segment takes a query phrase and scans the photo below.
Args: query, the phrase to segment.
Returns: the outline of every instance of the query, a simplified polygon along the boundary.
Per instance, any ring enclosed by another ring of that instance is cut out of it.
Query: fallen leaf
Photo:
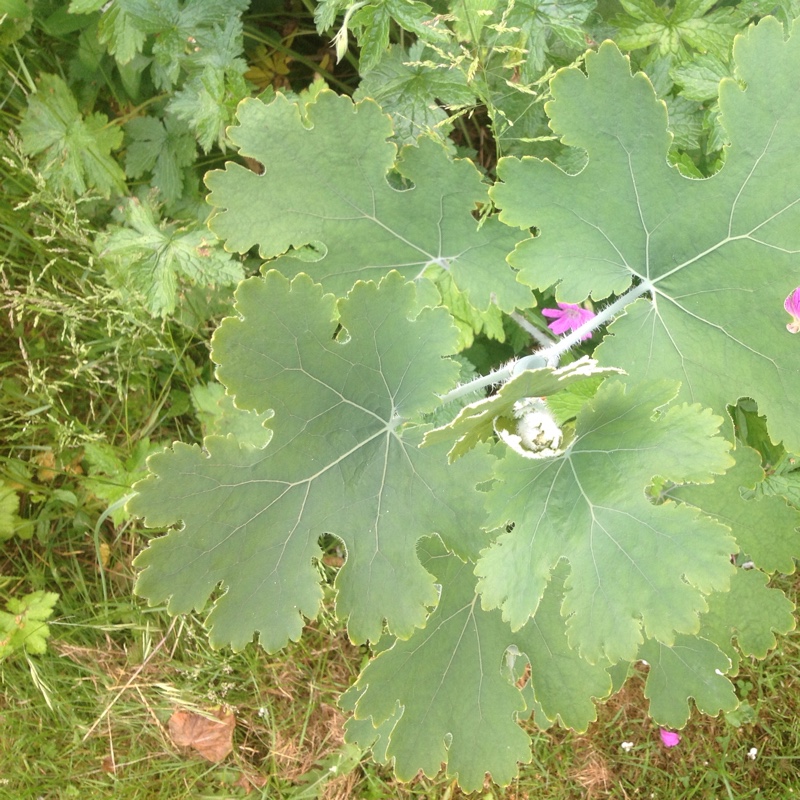
[[[175,744],[182,747],[191,747],[207,760],[217,763],[222,761],[233,749],[232,737],[235,724],[235,717],[232,711],[222,707],[210,716],[202,715],[191,711],[181,710],[174,712],[168,723],[170,736]]]

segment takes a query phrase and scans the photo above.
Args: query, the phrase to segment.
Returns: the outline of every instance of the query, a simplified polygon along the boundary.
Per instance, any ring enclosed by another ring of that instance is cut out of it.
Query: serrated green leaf
[[[174,96],[167,105],[167,110],[186,123],[195,135],[203,151],[207,153],[217,144],[224,150],[226,141],[226,128],[232,120],[237,106],[241,100],[249,94],[244,78],[238,73],[230,74],[220,67],[208,66],[199,74],[192,76]]]
[[[6,484],[7,483],[0,478],[0,541],[11,538],[17,529],[21,521],[18,515],[19,505],[19,498],[15,490]]]
[[[356,718],[372,718],[373,723],[383,724],[395,717],[397,721],[387,738],[386,756],[394,761],[395,772],[401,780],[409,780],[421,770],[430,777],[436,775],[445,761],[448,777],[455,777],[467,793],[482,787],[486,771],[502,786],[510,782],[517,772],[517,763],[530,761],[530,740],[517,723],[514,715],[526,708],[521,693],[501,672],[501,665],[512,634],[497,612],[483,612],[476,594],[471,564],[461,562],[431,541],[421,548],[428,568],[442,585],[441,601],[423,629],[407,641],[397,641],[392,648],[376,657],[361,673],[355,688],[364,690],[355,703]]]
[[[542,727],[545,720],[552,722],[558,719],[564,726],[583,732],[597,716],[594,700],[607,698],[612,690],[612,680],[608,670],[612,666],[603,659],[594,664],[582,659],[568,641],[567,622],[560,612],[565,598],[564,583],[569,571],[562,565],[555,569],[553,579],[545,591],[535,615],[514,637],[515,645],[528,656],[531,672],[530,682],[537,705],[535,720]]]
[[[147,31],[142,29],[141,22],[134,13],[130,13],[127,8],[130,3],[123,0],[116,0],[110,4],[107,4],[100,19],[98,31],[98,40],[107,46],[109,52],[120,65],[125,65],[141,52],[147,37]]]
[[[98,11],[106,4],[107,0],[70,0],[68,11],[73,14],[90,14]]]
[[[613,368],[600,368],[594,360],[584,357],[562,368],[545,367],[534,370],[527,370],[509,380],[492,396],[475,402],[462,409],[454,420],[447,425],[430,431],[425,435],[424,444],[452,444],[447,458],[452,462],[476,446],[480,442],[494,438],[494,420],[502,416],[510,416],[515,403],[527,398],[550,396],[572,385],[593,377],[606,377],[620,372]]]
[[[620,49],[633,50],[657,44],[656,52],[660,55],[671,55],[683,61],[691,49],[704,53],[710,52],[719,58],[725,58],[729,52],[732,39],[746,21],[746,17],[733,8],[722,8],[707,13],[714,3],[707,0],[690,0],[676,3],[673,9],[658,6],[651,0],[622,0],[622,5],[629,16],[614,20],[619,32],[615,40]]]
[[[352,4],[352,0],[319,0],[314,9],[314,18],[318,33],[322,34],[334,25],[337,15],[343,11]]]
[[[433,43],[445,43],[452,37],[439,15],[433,14],[430,3],[413,0],[384,0],[388,11],[392,18],[405,30],[415,34],[422,41]]]
[[[597,299],[627,290],[633,280],[651,281],[655,300],[638,299],[609,327],[610,334],[596,352],[601,362],[623,367],[633,378],[659,374],[682,381],[682,398],[710,406],[720,415],[743,394],[756,398],[774,433],[790,449],[800,450],[800,426],[788,397],[800,397],[800,366],[794,337],[786,331],[785,297],[800,283],[800,206],[797,202],[800,168],[784,156],[793,147],[800,118],[800,99],[789,76],[800,73],[800,35],[785,41],[780,24],[768,18],[737,40],[734,50],[738,77],[748,86],[745,92],[733,80],[722,83],[720,105],[731,142],[723,169],[707,180],[686,179],[665,160],[670,145],[664,108],[641,73],[631,77],[628,62],[610,42],[586,57],[588,77],[574,68],[561,71],[551,84],[554,101],[547,106],[553,128],[566,143],[587,149],[590,162],[580,174],[570,177],[544,161],[504,159],[497,168],[503,182],[492,191],[507,224],[539,227],[541,236],[521,243],[509,260],[520,269],[520,279],[542,289],[557,283],[557,300],[580,303],[590,294]],[[603,186],[606,203],[596,203],[596,186]]]
[[[572,47],[585,48],[584,25],[595,7],[596,0],[517,0],[506,16],[505,24],[513,33],[515,47],[522,56],[520,78],[523,83],[532,83],[539,77],[544,69],[552,40],[557,37]],[[505,37],[500,36],[499,42],[505,42]]]
[[[416,632],[408,641],[398,641],[371,661],[346,697],[344,705],[356,715],[347,724],[348,739],[370,747],[381,762],[394,759],[397,776],[405,781],[421,770],[432,777],[446,761],[446,770],[466,792],[480,787],[487,771],[495,782],[507,784],[516,772],[516,761],[529,761],[529,746],[517,723],[529,702],[536,710],[537,720],[545,727],[558,717],[566,725],[583,731],[596,716],[593,698],[605,698],[613,687],[606,663],[590,666],[569,647],[560,608],[563,598],[564,569],[547,590],[535,617],[514,635],[497,612],[481,609],[471,566],[448,554],[438,541],[428,540],[421,549],[422,561],[443,586],[440,601],[424,629]],[[529,685],[520,690],[514,664],[520,656],[526,656],[532,670]]]
[[[356,11],[351,20],[351,24],[357,35],[360,47],[359,62],[359,71],[365,73],[375,68],[380,62],[389,45],[391,18],[387,5],[383,0],[378,0]]]
[[[731,668],[731,661],[714,643],[695,636],[678,635],[671,646],[648,639],[641,648],[640,657],[650,666],[645,686],[645,695],[650,701],[649,712],[655,723],[672,728],[682,728],[690,716],[689,698],[694,699],[696,707],[703,713],[714,716],[721,711],[730,711],[736,708],[739,702],[731,682],[725,675]]]
[[[233,398],[226,393],[224,387],[217,383],[195,385],[192,389],[191,396],[198,418],[203,425],[204,436],[225,436],[232,434],[237,442],[259,448],[266,447],[273,433],[263,424],[273,416],[270,410],[260,413],[239,409],[234,405]]]
[[[6,604],[7,612],[0,612],[0,659],[5,658],[17,649],[24,648],[28,653],[41,654],[46,651],[46,641],[50,634],[49,627],[45,622],[52,614],[54,606],[59,597],[58,594],[41,591],[37,591],[18,598],[10,598]]]
[[[218,209],[210,225],[232,251],[245,252],[257,244],[262,257],[269,258],[313,245],[316,252],[298,257],[285,256],[273,264],[289,277],[305,271],[328,290],[343,296],[357,279],[378,279],[395,268],[407,279],[420,279],[428,264],[449,270],[458,288],[479,311],[487,308],[492,297],[503,311],[531,305],[530,290],[518,283],[504,259],[516,236],[491,216],[479,228],[472,214],[476,204],[486,200],[486,188],[472,162],[451,159],[442,145],[424,136],[417,147],[405,147],[396,163],[396,147],[386,140],[392,133],[388,119],[373,102],[366,100],[354,106],[349,99],[324,91],[307,109],[306,125],[297,106],[279,95],[268,106],[255,99],[243,102],[238,110],[239,125],[228,132],[242,154],[266,166],[262,176],[234,163],[208,174],[209,200]],[[401,191],[389,184],[387,174],[393,167],[415,187]],[[298,163],[319,165],[316,169],[297,170]]]
[[[678,388],[669,381],[650,382],[627,389],[616,381],[607,381],[577,417],[575,439],[561,456],[526,460],[510,450],[495,468],[495,477],[504,490],[488,495],[489,523],[497,528],[513,522],[515,528],[500,535],[478,562],[479,587],[485,608],[500,608],[513,629],[519,629],[535,611],[557,561],[567,559],[571,568],[562,614],[571,615],[567,624],[570,644],[592,663],[604,657],[611,662],[634,659],[644,634],[671,645],[676,633],[695,633],[699,626],[698,613],[706,610],[705,593],[726,588],[733,569],[729,559],[734,543],[724,526],[689,509],[672,505],[651,506],[642,492],[654,475],[685,476],[690,481],[707,482],[731,464],[727,443],[715,436],[721,420],[696,406],[674,406],[653,419],[654,410],[669,403]]]
[[[55,188],[80,196],[92,189],[106,197],[126,191],[124,173],[110,153],[122,145],[122,129],[110,123],[105,115],[95,112],[84,119],[79,110],[75,99],[66,83],[58,75],[41,75],[37,92],[31,96],[19,127],[24,153],[36,156],[39,169]]]
[[[762,569],[768,572],[779,571],[786,573],[794,573],[795,559],[800,558],[800,512],[790,506],[780,497],[762,497],[746,499],[741,495],[743,490],[751,491],[765,478],[758,453],[748,447],[740,447],[735,451],[736,465],[723,476],[717,478],[712,485],[704,486],[677,486],[669,490],[668,495],[720,520],[724,524],[730,527],[738,545],[738,549]]]
[[[671,76],[675,82],[681,86],[681,94],[688,99],[704,102],[716,99],[719,93],[719,86],[722,79],[732,77],[729,64],[715,56],[707,54],[698,56],[687,63],[674,67],[671,72]]]
[[[174,203],[182,196],[184,185],[184,170],[193,164],[196,156],[196,147],[194,139],[185,123],[167,114],[163,121],[152,117],[137,117],[126,124],[125,130],[128,141],[125,165],[126,172],[129,177],[137,179],[147,172],[152,172],[152,184],[167,203]]]
[[[363,74],[358,88],[353,96],[356,102],[369,98],[374,100],[391,116],[395,134],[393,138],[399,145],[413,144],[420,135],[426,133],[443,140],[453,127],[442,105],[469,105],[475,102],[474,91],[469,88],[466,76],[461,69],[439,63],[433,51],[426,49],[423,42],[417,42],[407,51],[396,45],[391,47],[372,70]]]
[[[739,669],[740,653],[762,659],[777,645],[775,633],[785,634],[795,628],[794,606],[780,590],[767,588],[768,577],[760,570],[739,568],[732,579],[729,591],[712,595],[709,599],[709,610],[701,619],[700,636],[715,643],[731,659],[733,675]],[[738,651],[733,645],[733,639],[737,639]]]
[[[305,275],[290,283],[275,272],[243,282],[237,291],[238,319],[228,318],[213,337],[213,356],[219,365],[217,375],[240,408],[275,412],[274,435],[266,449],[240,448],[232,438],[208,437],[205,456],[199,448],[180,445],[149,460],[153,476],[136,487],[140,494],[130,503],[130,512],[145,516],[148,526],[171,525],[182,519],[185,527],[153,542],[137,561],[143,569],[136,590],[153,602],[167,600],[173,614],[203,607],[218,584],[227,588],[208,617],[213,642],[241,648],[260,630],[263,647],[271,651],[300,636],[304,617],[315,617],[322,594],[313,560],[322,556],[317,540],[325,532],[338,536],[347,548],[347,559],[337,578],[337,615],[346,620],[354,641],[377,640],[385,617],[392,632],[407,636],[426,619],[426,607],[437,601],[433,577],[422,568],[414,552],[418,537],[436,532],[461,555],[474,556],[485,541],[476,524],[483,517],[482,498],[473,488],[489,476],[486,456],[480,453],[459,471],[447,466],[443,448],[417,449],[424,428],[402,424],[437,406],[436,394],[451,388],[459,367],[442,357],[452,351],[455,333],[443,309],[423,309],[415,320],[407,319],[416,304],[414,288],[394,272],[379,285],[359,283],[338,305]],[[340,323],[346,332],[335,335]]]
[[[125,227],[111,226],[97,237],[95,246],[99,256],[106,261],[113,271],[116,282],[130,287],[143,295],[148,312],[156,316],[165,316],[173,312],[176,306],[179,275],[203,286],[234,285],[244,277],[242,265],[221,249],[213,235],[202,229],[182,229],[176,224],[166,224],[157,219],[154,209],[136,199],[131,199],[124,206]]]

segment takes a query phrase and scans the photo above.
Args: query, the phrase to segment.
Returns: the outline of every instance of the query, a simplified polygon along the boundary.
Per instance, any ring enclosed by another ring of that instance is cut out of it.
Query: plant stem
[[[498,370],[457,387],[441,397],[442,404],[448,403],[465,395],[498,383],[504,383],[525,370],[536,369],[548,366],[553,368],[557,366],[562,355],[581,341],[585,334],[592,332],[613,319],[629,304],[654,288],[650,281],[644,281],[630,289],[596,314],[593,318],[554,343],[529,355],[513,361]]]

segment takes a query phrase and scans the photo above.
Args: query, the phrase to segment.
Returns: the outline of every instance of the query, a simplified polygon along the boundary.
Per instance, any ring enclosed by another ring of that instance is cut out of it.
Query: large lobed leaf
[[[796,32],[786,41],[780,23],[769,17],[735,40],[734,57],[738,81],[723,80],[720,91],[721,116],[731,142],[723,169],[708,180],[687,179],[666,162],[670,144],[666,111],[644,73],[631,76],[628,60],[608,41],[586,58],[587,75],[574,67],[560,71],[551,83],[554,100],[547,105],[552,128],[566,144],[586,149],[590,161],[578,175],[567,175],[551,163],[531,158],[501,160],[497,170],[502,182],[492,191],[507,224],[540,229],[540,235],[521,243],[509,259],[525,282],[542,289],[557,284],[557,299],[572,303],[625,291],[635,281],[651,281],[653,300],[639,299],[609,329],[611,334],[596,352],[602,362],[624,368],[635,379],[664,375],[682,381],[681,397],[725,414],[726,406],[744,395],[754,397],[770,421],[771,431],[791,450],[800,450],[800,427],[792,399],[800,396],[799,340],[787,332],[783,300],[800,282],[800,162],[793,157],[800,118],[800,100],[795,77],[800,71],[800,35]]]
[[[136,589],[153,603],[168,600],[172,614],[203,608],[218,584],[225,589],[208,618],[213,642],[241,648],[260,630],[262,646],[274,651],[300,635],[304,617],[315,617],[322,594],[314,561],[322,555],[317,539],[325,533],[335,533],[346,545],[347,559],[337,578],[337,610],[355,641],[378,640],[386,617],[391,631],[404,637],[426,622],[427,608],[438,600],[433,577],[421,567],[415,551],[418,537],[437,532],[451,550],[474,558],[485,539],[478,531],[484,514],[476,483],[489,477],[486,455],[477,451],[454,467],[447,467],[444,447],[417,449],[424,427],[403,424],[436,406],[436,393],[450,389],[458,376],[458,365],[442,357],[452,351],[456,335],[445,310],[428,308],[409,320],[416,306],[415,289],[394,272],[379,285],[361,282],[339,303],[304,275],[290,283],[275,271],[243,282],[236,293],[239,318],[226,319],[213,338],[213,357],[219,365],[218,376],[240,407],[260,413],[274,409],[274,434],[266,448],[241,447],[233,437],[207,437],[204,450],[180,444],[148,460],[152,475],[137,486],[138,494],[129,507],[152,527],[184,522],[182,528],[154,541],[137,559],[142,571]]]
[[[347,739],[372,748],[379,761],[394,760],[397,775],[407,781],[421,770],[433,777],[443,763],[465,792],[481,788],[487,771],[497,783],[506,784],[515,776],[518,761],[530,761],[529,738],[516,723],[530,694],[513,681],[503,665],[514,653],[526,655],[530,664],[533,698],[527,701],[552,720],[560,717],[565,724],[584,731],[596,716],[593,698],[605,698],[612,689],[607,662],[590,665],[569,647],[560,608],[563,598],[563,570],[548,588],[536,616],[514,634],[498,612],[482,610],[471,565],[447,553],[440,543],[429,539],[421,550],[422,561],[442,585],[441,599],[425,628],[381,653],[367,666],[344,701],[356,714],[347,724]]]
[[[726,589],[733,569],[728,556],[737,548],[725,527],[689,508],[671,503],[657,506],[650,503],[643,492],[655,474],[676,481],[708,482],[731,464],[727,443],[715,435],[721,421],[697,406],[675,405],[653,418],[653,409],[667,405],[677,392],[674,382],[656,381],[626,388],[617,381],[607,381],[577,417],[575,440],[560,457],[526,460],[511,450],[495,469],[495,477],[503,489],[489,495],[489,523],[496,526],[515,524],[485,552],[475,568],[485,608],[502,607],[504,618],[517,630],[535,613],[554,566],[564,558],[571,568],[562,612],[566,615],[570,642],[590,663],[606,657],[611,662],[634,659],[645,635],[671,646],[677,633],[697,633],[700,613],[708,609],[703,595]]]
[[[268,106],[256,99],[243,101],[238,110],[239,125],[228,132],[241,154],[262,164],[265,172],[260,175],[234,162],[208,174],[209,202],[218,209],[210,225],[232,251],[245,252],[257,245],[263,258],[274,258],[296,249],[272,265],[290,277],[303,271],[335,294],[343,296],[358,279],[378,280],[393,268],[409,279],[419,279],[429,264],[449,270],[457,286],[477,309],[486,309],[492,299],[504,310],[530,306],[533,298],[504,261],[517,236],[494,218],[487,219],[479,229],[473,214],[478,203],[487,202],[486,189],[475,166],[467,160],[452,160],[442,144],[424,137],[416,147],[404,147],[398,160],[396,146],[386,139],[393,134],[390,119],[369,99],[354,105],[350,99],[325,91],[313,102],[302,107],[279,94]],[[403,190],[389,184],[389,172],[393,169],[414,186]]]

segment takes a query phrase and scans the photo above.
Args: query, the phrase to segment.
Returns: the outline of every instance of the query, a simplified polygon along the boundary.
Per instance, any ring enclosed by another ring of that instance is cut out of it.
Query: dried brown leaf
[[[182,747],[189,747],[195,750],[205,759],[215,763],[221,762],[233,749],[232,737],[235,724],[235,715],[223,706],[210,717],[186,710],[179,710],[173,713],[168,724],[170,736],[175,744]]]

